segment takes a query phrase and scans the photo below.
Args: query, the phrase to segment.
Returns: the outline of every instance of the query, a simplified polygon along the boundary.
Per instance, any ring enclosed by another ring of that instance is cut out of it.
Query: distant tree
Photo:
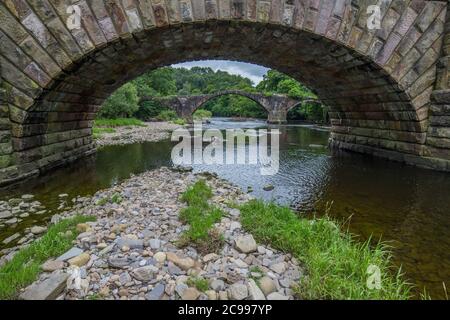
[[[139,100],[136,87],[131,83],[127,83],[113,93],[104,103],[102,107],[99,112],[99,117],[115,119],[116,118],[124,118],[131,117],[139,108],[138,104]]]

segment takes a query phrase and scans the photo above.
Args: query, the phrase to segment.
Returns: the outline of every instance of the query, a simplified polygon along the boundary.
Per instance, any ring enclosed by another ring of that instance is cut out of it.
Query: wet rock
[[[11,211],[7,210],[0,212],[0,219],[7,219],[13,217],[13,215]]]
[[[28,201],[33,199],[34,197],[34,195],[30,194],[25,194],[21,196],[22,199]]]
[[[31,231],[32,234],[37,235],[44,233],[47,229],[47,228],[39,226],[33,226],[30,231]]]
[[[8,244],[12,242],[20,237],[20,233],[16,233],[14,234],[9,237],[8,237],[1,242],[6,245],[7,244]]]
[[[272,184],[268,184],[264,186],[263,189],[265,191],[271,191],[275,189],[275,188]]]
[[[143,249],[144,244],[143,240],[133,239],[124,238],[120,238],[118,239],[117,240],[117,244],[120,248],[127,247],[130,249]]]

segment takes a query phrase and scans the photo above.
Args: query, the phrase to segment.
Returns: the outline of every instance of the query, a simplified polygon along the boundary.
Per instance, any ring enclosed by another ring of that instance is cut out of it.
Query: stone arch
[[[228,95],[236,95],[240,96],[245,97],[255,102],[259,105],[268,113],[270,113],[270,106],[267,101],[264,100],[261,96],[262,95],[248,93],[244,91],[236,90],[225,90],[227,91],[222,91],[208,95],[201,96],[201,97],[197,102],[192,110],[192,114],[193,113],[198,109],[202,107],[203,105],[212,100],[221,96]]]
[[[0,3],[0,60],[3,85],[7,92],[2,104],[7,113],[10,136],[1,152],[10,159],[1,170],[1,181],[10,181],[71,161],[93,151],[91,132],[92,121],[102,102],[119,86],[146,71],[177,62],[216,58],[256,63],[281,71],[315,89],[323,102],[331,107],[332,145],[401,160],[422,159],[427,153],[428,108],[436,80],[436,66],[441,53],[447,4],[443,1],[379,1],[383,18],[380,30],[369,30],[366,25],[369,1],[329,0],[121,0],[76,1],[83,11],[81,29],[70,30],[66,27],[67,7],[72,1],[43,0],[39,1],[9,0]],[[450,154],[442,156],[446,162]]]

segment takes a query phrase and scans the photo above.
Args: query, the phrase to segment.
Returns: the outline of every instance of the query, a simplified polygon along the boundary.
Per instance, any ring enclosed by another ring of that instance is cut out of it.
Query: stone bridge
[[[157,101],[167,108],[174,109],[179,117],[191,122],[193,113],[203,105],[209,101],[220,96],[227,95],[238,95],[246,97],[254,101],[264,108],[268,115],[268,123],[277,123],[279,124],[287,122],[287,114],[291,109],[300,104],[306,102],[316,102],[319,100],[313,99],[293,99],[288,97],[288,96],[276,94],[272,95],[266,95],[262,93],[252,93],[240,90],[224,90],[211,94],[184,96],[162,97],[145,97],[141,99],[141,102],[150,100]]]
[[[0,99],[0,182],[4,184],[65,164],[93,152],[92,125],[96,113],[105,99],[121,85],[149,70],[179,62],[206,59],[236,60],[258,64],[281,71],[313,88],[323,103],[329,106],[332,125],[331,145],[337,147],[440,170],[450,170],[450,95],[449,84],[450,36],[450,15],[448,1],[398,0],[1,0],[0,5],[0,68],[2,93]],[[367,28],[371,5],[379,5],[382,21],[379,29]],[[69,5],[76,5],[81,13],[81,25],[67,24],[75,16]]]

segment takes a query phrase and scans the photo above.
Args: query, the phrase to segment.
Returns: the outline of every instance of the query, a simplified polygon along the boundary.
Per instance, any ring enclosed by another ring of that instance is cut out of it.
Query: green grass
[[[191,277],[187,280],[186,284],[190,287],[194,287],[198,290],[202,292],[203,292],[207,291],[209,287],[209,283],[208,280],[205,279],[200,277]]]
[[[204,180],[199,180],[185,191],[180,199],[188,204],[188,207],[181,210],[179,218],[180,217],[181,222],[189,224],[189,229],[183,233],[180,243],[182,245],[192,244],[197,247],[198,250],[209,253],[210,252],[216,251],[222,246],[223,242],[222,236],[213,230],[213,225],[220,220],[224,213],[218,208],[209,204],[208,201],[213,195],[211,189]]]
[[[76,216],[72,218],[63,220],[49,228],[46,234],[29,246],[22,249],[14,256],[12,260],[0,267],[0,299],[13,299],[17,297],[19,290],[35,281],[41,271],[41,265],[51,257],[56,257],[64,253],[73,246],[72,242],[76,237],[78,233],[76,229],[77,224],[89,221],[93,221],[94,217],[84,216]],[[72,231],[69,235],[65,234],[68,230]]]
[[[117,131],[113,128],[108,128],[110,127],[105,128],[101,127],[93,127],[93,135],[94,139],[98,139],[99,138],[105,133],[114,133]]]
[[[174,120],[171,122],[177,125],[185,125],[186,123],[186,121],[185,120],[181,118],[178,118]]]
[[[112,128],[124,126],[146,126],[142,121],[135,118],[119,118],[115,119],[96,119],[94,125],[94,127],[103,127]]]
[[[260,242],[267,243],[279,250],[293,254],[306,267],[307,276],[303,277],[296,290],[298,295],[304,299],[409,299],[411,286],[403,280],[400,270],[395,271],[390,262],[391,257],[387,247],[383,243],[378,243],[372,246],[367,242],[362,243],[355,240],[351,234],[346,231],[342,231],[339,225],[327,218],[323,218],[311,220],[299,218],[290,208],[278,206],[272,203],[267,204],[258,200],[253,200],[240,207],[242,225],[248,231]],[[381,289],[368,289],[367,282],[369,265],[376,265],[381,270]]]

